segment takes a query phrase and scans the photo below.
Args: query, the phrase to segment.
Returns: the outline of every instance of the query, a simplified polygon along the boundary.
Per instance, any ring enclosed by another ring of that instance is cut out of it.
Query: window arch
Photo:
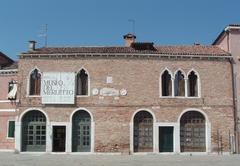
[[[79,110],[73,114],[72,119],[72,151],[75,152],[89,152],[91,149],[91,116],[87,111],[83,110]]]
[[[154,119],[152,114],[146,110],[141,110],[134,115],[133,124],[134,122],[133,134],[133,138],[134,152],[152,152],[153,150],[153,129]]]
[[[203,114],[200,112],[192,110],[186,112],[181,116],[180,121],[180,142],[181,152],[205,152],[206,150],[206,120]]]
[[[198,82],[198,78],[199,80],[198,76],[195,71],[191,71],[188,75],[188,96],[191,97],[198,97],[199,95]]]
[[[24,151],[46,151],[46,127],[47,119],[43,112],[42,112],[38,110],[30,110],[30,111],[23,115],[21,122],[22,124],[21,129],[22,133],[21,136],[22,140],[21,146],[22,144],[21,150]]]
[[[172,82],[171,75],[168,70],[166,70],[162,73],[161,78],[161,95],[164,96],[172,96]]]
[[[77,84],[76,95],[88,95],[89,81],[89,77],[87,72],[83,69],[81,69],[77,74]]]
[[[180,70],[178,70],[175,75],[174,86],[174,95],[177,96],[185,96],[185,77],[182,71]]]
[[[29,86],[30,84],[29,89],[29,95],[40,95],[41,85],[41,74],[39,70],[38,69],[34,69],[31,73],[30,75],[30,79]]]

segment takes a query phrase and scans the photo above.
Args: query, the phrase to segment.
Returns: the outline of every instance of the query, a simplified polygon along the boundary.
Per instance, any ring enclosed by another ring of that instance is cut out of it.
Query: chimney
[[[126,47],[130,47],[133,42],[134,44],[136,37],[134,34],[127,33],[129,34],[124,35],[123,37],[125,41],[125,45]]]
[[[29,49],[30,51],[34,51],[35,49],[36,43],[38,42],[31,40],[33,41],[29,41]]]
[[[197,42],[196,43],[195,41],[194,46],[201,46],[201,44]]]

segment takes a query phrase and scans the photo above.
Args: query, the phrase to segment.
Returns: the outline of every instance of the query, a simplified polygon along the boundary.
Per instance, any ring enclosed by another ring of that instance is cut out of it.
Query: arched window
[[[90,152],[91,148],[91,117],[89,113],[83,110],[80,110],[75,113],[74,114],[72,118],[72,152]]]
[[[88,85],[89,87],[88,82],[88,76],[87,72],[83,69],[81,69],[79,73],[77,75],[77,86],[76,95],[88,95]]]
[[[40,72],[36,69],[35,69],[31,72],[30,77],[30,82],[29,95],[40,95],[41,83],[41,76]]]
[[[175,73],[174,88],[174,92],[175,96],[185,96],[185,82],[183,73],[181,71],[177,71],[176,75]]]
[[[161,88],[162,96],[172,96],[172,83],[171,76],[167,70],[165,71],[164,72],[161,77]]]
[[[33,110],[28,112],[23,116],[22,121],[22,130],[21,128],[22,133],[22,137],[21,142],[22,140],[22,146],[21,150],[24,151],[46,151],[46,119],[45,115],[41,112],[37,110]]]
[[[189,111],[185,113],[184,113],[181,118],[180,121],[180,140],[181,152],[202,152],[206,151],[206,135],[205,131],[206,129],[205,118],[203,114],[199,112],[195,111]]]
[[[198,77],[195,73],[194,71],[191,71],[189,75],[188,76],[188,96],[191,97],[197,97],[198,95]]]
[[[133,137],[134,143],[134,152],[152,152],[153,150],[153,116],[148,112],[143,110],[137,113],[134,118],[134,133]]]

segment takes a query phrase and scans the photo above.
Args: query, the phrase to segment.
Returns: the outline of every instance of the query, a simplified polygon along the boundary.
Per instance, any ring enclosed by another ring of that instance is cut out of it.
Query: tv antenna
[[[128,22],[132,23],[132,34],[135,35],[135,20],[133,19],[128,19]]]
[[[47,35],[48,29],[48,24],[47,24],[43,25],[43,26],[41,30],[39,35],[37,36],[42,37],[43,37],[45,41],[45,47],[47,47],[48,41],[48,33]]]

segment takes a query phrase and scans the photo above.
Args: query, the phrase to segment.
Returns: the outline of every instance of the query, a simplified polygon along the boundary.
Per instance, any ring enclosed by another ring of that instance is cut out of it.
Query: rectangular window
[[[8,138],[14,138],[15,136],[14,132],[15,134],[15,121],[9,121],[8,124]]]

